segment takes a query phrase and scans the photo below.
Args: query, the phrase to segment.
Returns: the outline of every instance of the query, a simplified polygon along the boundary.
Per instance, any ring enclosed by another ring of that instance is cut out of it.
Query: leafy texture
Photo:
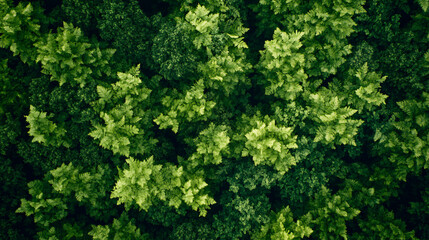
[[[137,228],[133,222],[133,219],[130,220],[126,213],[123,213],[118,219],[114,219],[112,225],[96,225],[98,226],[93,225],[91,230],[88,234],[93,237],[94,240],[115,239],[113,240],[126,239],[148,239],[146,235],[142,235],[139,228]]]
[[[37,42],[40,36],[40,32],[39,31],[40,27],[38,18],[34,16],[36,12],[30,3],[26,4],[20,3],[14,8],[10,7],[9,1],[3,0],[0,3],[1,10],[0,11],[0,18],[2,19],[0,25],[0,47],[5,48],[9,48],[15,55],[19,55],[22,61],[30,63],[36,59],[36,55],[33,49],[33,44]]]
[[[97,28],[99,29],[101,38],[112,43],[113,48],[118,49],[116,59],[126,59],[127,64],[126,66],[139,64],[140,63],[147,65],[150,58],[150,42],[149,40],[152,36],[152,32],[149,19],[143,12],[138,5],[138,1],[133,0],[127,2],[116,0],[109,0],[105,1],[101,1],[99,5],[95,7],[99,12],[100,16],[96,15],[98,22]]]
[[[265,42],[265,50],[261,51],[261,60],[260,64],[262,72],[266,78],[268,85],[265,90],[266,95],[272,95],[287,100],[294,100],[303,89],[301,84],[309,77],[304,73],[305,60],[304,55],[298,51],[302,46],[300,39],[305,33],[297,32],[290,34],[283,32],[278,28],[274,31],[273,40]]]
[[[296,161],[293,155],[289,151],[289,149],[297,148],[296,139],[297,137],[292,135],[293,128],[280,127],[276,126],[275,121],[273,120],[267,124],[263,122],[256,121],[256,127],[244,136],[248,139],[245,144],[245,148],[242,153],[242,156],[252,156],[255,165],[264,164],[272,166],[281,173],[283,174],[289,170],[292,165],[296,165]]]
[[[409,100],[398,102],[401,111],[392,116],[391,121],[391,129],[385,134],[378,129],[374,138],[386,147],[389,154],[386,156],[391,164],[393,164],[395,178],[405,181],[408,173],[418,173],[423,169],[427,169],[429,166],[429,155],[428,137],[429,115],[428,116],[429,97],[429,93],[423,93],[419,100]],[[381,174],[380,176],[382,179],[385,174]],[[388,172],[387,176],[392,176]]]
[[[344,145],[347,144],[355,145],[354,136],[357,134],[358,128],[363,122],[362,120],[349,119],[358,111],[347,106],[341,107],[342,104],[340,99],[332,93],[334,92],[327,89],[321,89],[320,91],[309,96],[310,108],[311,113],[310,118],[318,124],[314,141],[323,143],[327,145],[340,144]]]
[[[182,167],[178,167],[171,165],[164,166],[154,164],[153,156],[148,159],[143,161],[139,161],[129,157],[127,161],[129,168],[119,172],[119,177],[111,196],[113,198],[118,198],[118,204],[124,203],[127,210],[135,203],[141,209],[146,211],[157,201],[162,201],[172,207],[179,208],[182,203],[192,207],[193,210],[199,210],[201,215],[205,216],[210,205],[216,203],[213,199],[204,193],[204,189],[207,185],[202,178],[187,176]]]
[[[107,65],[108,61],[114,53],[114,50],[100,50],[98,46],[91,45],[87,39],[83,36],[82,31],[78,28],[74,28],[73,24],[68,24],[64,22],[64,26],[57,29],[57,33],[54,34],[50,33],[35,44],[38,55],[36,61],[41,62],[43,69],[43,73],[51,75],[51,81],[58,81],[60,85],[69,82],[76,83],[84,86],[86,82],[90,81],[93,75],[100,77],[104,73],[109,74],[109,67]]]
[[[192,141],[197,147],[196,151],[188,160],[192,162],[191,165],[195,167],[199,165],[219,164],[222,163],[222,156],[227,156],[229,152],[228,145],[230,141],[230,137],[228,137],[228,129],[225,125],[217,126],[211,123],[208,128],[200,132],[198,137]]]
[[[148,136],[144,130],[148,124],[146,109],[144,108],[147,104],[145,102],[152,90],[144,87],[140,78],[138,67],[130,69],[128,73],[118,73],[119,81],[107,87],[97,86],[97,92],[99,97],[98,101],[93,103],[95,109],[99,114],[104,123],[101,124],[94,122],[94,130],[89,133],[90,136],[100,141],[100,145],[104,148],[109,149],[116,153],[127,156],[131,153],[135,154],[148,152],[147,148],[156,143],[156,139],[151,139],[147,142],[142,139]]]
[[[46,112],[40,112],[36,110],[33,106],[30,106],[30,112],[26,119],[29,124],[28,129],[29,127],[29,135],[33,137],[33,142],[37,142],[42,143],[48,145],[69,147],[70,145],[67,140],[66,133],[67,131],[62,127],[56,124],[49,120],[52,116],[48,116]]]
[[[81,237],[85,234],[84,222],[88,220],[87,217],[78,221],[70,210],[74,209],[78,205],[83,206],[89,216],[95,219],[100,220],[104,218],[108,218],[115,212],[104,212],[104,205],[109,203],[106,197],[106,192],[110,187],[112,182],[105,177],[109,175],[109,169],[105,166],[100,166],[94,169],[90,172],[83,172],[82,168],[67,164],[53,170],[46,174],[44,180],[36,180],[29,183],[29,192],[32,197],[30,200],[22,199],[21,205],[16,211],[24,213],[28,216],[34,215],[34,221],[42,230],[38,232],[39,238],[64,238]]]
[[[216,104],[215,102],[207,100],[204,91],[204,80],[200,80],[193,85],[190,89],[185,92],[181,94],[176,94],[180,97],[176,98],[173,98],[168,95],[162,99],[162,104],[169,109],[166,114],[162,113],[153,121],[160,126],[161,129],[172,128],[173,132],[177,133],[179,129],[180,120],[184,122],[189,121],[206,120],[211,115],[211,111]]]
[[[291,212],[289,207],[286,207],[276,214],[274,212],[270,223],[262,226],[260,231],[252,235],[252,239],[295,239],[300,238],[309,237],[313,231],[310,227],[307,226],[308,223],[303,222],[299,220],[295,221],[293,220],[293,216]]]
[[[124,1],[116,0],[95,0],[31,1],[31,4],[8,0],[0,0],[0,145],[1,205],[0,239],[15,239],[286,239],[427,239],[428,191],[428,60],[428,22],[427,1],[415,0],[309,0],[199,0]]]

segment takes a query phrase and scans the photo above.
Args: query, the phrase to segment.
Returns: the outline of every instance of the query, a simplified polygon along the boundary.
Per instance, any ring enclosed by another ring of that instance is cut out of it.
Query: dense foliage
[[[0,239],[350,239],[429,239],[429,174],[429,52],[428,48],[429,4],[427,0],[297,0],[220,0],[186,1],[103,0],[23,1],[0,0],[0,177],[2,185],[0,211]]]

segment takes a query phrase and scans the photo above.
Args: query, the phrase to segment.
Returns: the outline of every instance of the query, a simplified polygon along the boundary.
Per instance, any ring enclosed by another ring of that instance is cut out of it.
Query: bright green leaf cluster
[[[139,76],[138,66],[125,73],[117,73],[119,81],[107,87],[97,86],[97,92],[99,96],[99,100],[93,103],[95,110],[100,113],[100,118],[104,120],[104,124],[92,124],[96,128],[88,134],[95,139],[99,139],[102,147],[125,156],[132,154],[142,153],[146,152],[148,147],[156,143],[156,140],[152,139],[146,142],[142,141],[144,130],[141,126],[148,123],[141,120],[147,117],[144,108],[147,104],[144,103],[152,91],[144,87]]]
[[[302,46],[300,39],[304,34],[303,32],[297,32],[290,34],[283,32],[278,28],[274,31],[273,40],[265,42],[265,49],[261,53],[260,65],[262,73],[267,78],[263,80],[268,82],[265,93],[268,95],[272,95],[287,100],[294,100],[303,89],[301,83],[306,80],[308,76],[304,72],[305,61],[304,54],[300,53],[299,50]]]
[[[364,122],[361,120],[350,119],[351,116],[355,114],[357,110],[347,107],[342,107],[342,101],[329,90],[323,87],[318,93],[310,94],[309,101],[312,107],[308,107],[311,112],[310,118],[317,123],[316,135],[314,139],[315,142],[320,142],[327,145],[339,144],[340,145],[356,145],[354,138],[358,131],[358,127]]]
[[[129,169],[120,170],[119,174],[119,178],[111,194],[111,198],[118,198],[118,205],[124,203],[126,209],[130,209],[133,203],[137,204],[139,208],[147,211],[157,201],[163,201],[175,208],[179,208],[182,203],[192,207],[195,210],[199,210],[201,215],[205,216],[210,205],[215,203],[214,199],[203,193],[203,190],[207,185],[201,177],[191,178],[184,173],[183,168],[170,165],[165,166],[161,165],[155,165],[152,156],[146,160],[140,161],[130,158],[126,159]]]
[[[179,121],[187,120],[188,122],[202,120],[206,120],[211,115],[211,111],[217,103],[209,101],[204,93],[204,80],[200,80],[183,94],[179,94],[179,98],[175,99],[169,96],[167,96],[162,99],[162,103],[167,109],[167,114],[162,113],[153,121],[160,126],[161,129],[165,129],[171,127],[173,132],[177,133],[179,129]]]
[[[206,86],[211,89],[217,89],[221,90],[227,96],[231,94],[235,90],[235,86],[240,82],[245,82],[246,78],[245,73],[251,68],[250,64],[246,62],[243,52],[241,50],[235,51],[229,51],[227,46],[220,53],[216,55],[211,57],[208,62],[203,63],[199,65],[198,69],[202,76],[204,76],[206,80],[205,81]]]
[[[63,22],[64,26],[58,28],[55,34],[50,33],[33,45],[37,48],[38,55],[36,61],[41,63],[43,68],[42,72],[51,75],[51,81],[58,81],[60,85],[67,82],[80,84],[81,88],[87,82],[91,80],[94,75],[100,77],[103,73],[110,74],[110,70],[107,64],[115,51],[111,49],[101,50],[98,46],[90,44],[87,38],[84,37],[81,30],[70,24]]]
[[[125,239],[134,240],[141,240],[148,239],[147,235],[141,234],[139,229],[134,223],[133,219],[129,219],[126,213],[122,213],[118,219],[114,219],[112,225],[92,225],[92,230],[88,234],[93,237],[94,240],[104,240],[108,239],[117,240]]]
[[[229,150],[228,145],[230,142],[230,138],[228,135],[228,127],[224,125],[215,126],[217,125],[211,123],[208,128],[200,132],[198,137],[192,141],[197,147],[196,151],[188,160],[193,163],[189,164],[195,167],[203,165],[216,164],[216,165],[222,163],[222,156],[228,156]]]
[[[203,47],[207,50],[208,61],[199,64],[198,69],[201,74],[205,79],[206,86],[210,88],[224,90],[224,94],[227,96],[233,92],[235,86],[240,82],[246,81],[245,73],[251,68],[250,64],[246,62],[243,49],[248,48],[247,44],[243,40],[243,35],[247,32],[247,28],[243,27],[243,23],[237,19],[230,20],[224,12],[212,13],[206,8],[198,4],[196,8],[189,11],[185,18],[187,23],[191,25],[189,28],[194,29],[195,35],[194,44],[198,50]],[[231,9],[225,4],[221,4],[225,9]],[[219,12],[219,9],[214,10]]]
[[[294,149],[298,147],[296,143],[297,136],[292,135],[293,129],[290,127],[276,126],[275,121],[273,120],[266,123],[264,122],[256,121],[256,127],[249,132],[245,134],[246,139],[245,148],[243,149],[242,156],[252,156],[255,165],[262,164],[272,166],[282,174],[286,173],[290,168],[291,166],[296,165],[296,158],[290,153],[290,149]]]
[[[20,208],[16,211],[24,213],[28,216],[34,215],[35,223],[39,225],[42,229],[38,234],[40,239],[59,239],[70,239],[73,237],[82,237],[83,233],[83,228],[82,223],[75,223],[71,224],[63,221],[70,216],[70,209],[74,207],[76,203],[86,208],[88,215],[97,218],[102,217],[104,207],[108,191],[111,186],[111,182],[105,177],[111,173],[108,167],[100,165],[89,172],[83,172],[82,167],[73,166],[71,163],[67,165],[64,164],[60,167],[49,172],[43,180],[37,180],[29,183],[29,192],[32,197],[31,200],[22,199]],[[112,211],[109,215],[116,211]]]
[[[25,213],[27,216],[34,215],[34,222],[42,226],[47,227],[52,223],[60,220],[64,218],[68,215],[67,210],[67,206],[65,202],[59,197],[50,196],[45,192],[48,187],[49,190],[49,186],[46,186],[47,184],[39,180],[28,183],[29,191],[32,197],[32,200],[21,199],[21,207],[17,209],[17,213]]]
[[[277,213],[272,212],[272,217],[269,223],[263,225],[259,231],[255,231],[255,234],[252,235],[252,239],[259,240],[273,240],[282,239],[286,240],[299,239],[303,239],[304,237],[308,237],[312,234],[313,230],[307,225],[310,223],[305,221],[310,219],[304,217],[302,222],[301,220],[293,221],[293,214],[290,210],[289,205],[287,207],[281,210]]]
[[[365,12],[363,6],[364,0],[355,1],[343,0],[333,2],[328,0],[318,1],[291,1],[261,0],[256,8],[262,19],[261,23],[269,26],[276,22],[280,25],[282,30],[288,33],[298,31],[304,33],[301,40],[303,47],[303,52],[306,57],[305,61],[305,73],[310,76],[321,76],[325,77],[336,73],[338,67],[345,62],[344,56],[351,53],[351,45],[349,45],[346,38],[354,31],[353,26],[357,25],[352,18],[355,14]]]
[[[197,36],[193,42],[195,46],[199,49],[203,46],[208,47],[212,45],[212,35],[219,32],[219,28],[218,23],[219,25],[218,17],[219,19],[219,14],[211,14],[205,7],[198,4],[197,8],[193,11],[191,11],[187,14],[185,18],[191,25],[195,27],[195,30],[199,32],[199,36]]]
[[[29,127],[29,135],[33,137],[33,142],[37,142],[42,143],[47,145],[58,146],[70,147],[70,144],[67,138],[66,133],[67,131],[61,126],[57,126],[57,124],[48,119],[53,118],[53,114],[49,115],[45,112],[40,112],[32,106],[30,106],[30,111],[26,119],[29,124],[28,129]]]
[[[110,171],[100,165],[94,173],[86,172],[82,173],[82,168],[73,166],[71,162],[67,165],[64,164],[60,167],[50,171],[51,176],[52,174],[52,179],[48,180],[52,187],[54,191],[59,193],[67,197],[73,196],[79,202],[86,202],[93,206],[96,206],[98,201],[107,194],[105,192],[106,185],[109,185],[104,176]]]
[[[361,113],[365,110],[369,111],[373,111],[376,107],[386,103],[384,102],[388,96],[380,92],[381,84],[386,80],[386,76],[382,77],[378,74],[374,72],[368,72],[368,64],[366,63],[356,70],[350,70],[349,73],[350,77],[346,77],[346,81],[340,81],[336,79],[334,81],[330,86],[334,88],[343,95],[345,99],[348,99],[348,104],[353,106]]]

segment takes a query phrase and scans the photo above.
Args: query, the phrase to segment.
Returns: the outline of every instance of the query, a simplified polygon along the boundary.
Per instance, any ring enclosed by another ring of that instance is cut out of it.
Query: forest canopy
[[[2,183],[0,213],[0,239],[252,239],[429,239],[429,32],[429,0],[248,0],[127,0],[102,0],[22,1],[0,0],[0,178]]]

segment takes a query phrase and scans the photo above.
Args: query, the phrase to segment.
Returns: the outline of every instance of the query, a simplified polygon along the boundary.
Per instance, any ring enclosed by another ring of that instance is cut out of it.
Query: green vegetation
[[[109,0],[18,1],[0,0],[0,177],[2,185],[0,196],[0,239],[253,239],[429,239],[429,79],[429,4],[427,0],[310,0],[228,0],[179,1]]]

